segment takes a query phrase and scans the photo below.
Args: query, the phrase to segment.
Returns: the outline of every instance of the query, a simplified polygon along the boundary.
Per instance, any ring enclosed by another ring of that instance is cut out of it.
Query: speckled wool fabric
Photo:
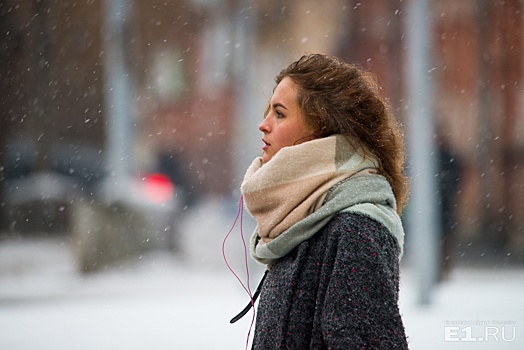
[[[317,349],[408,349],[405,332],[398,306],[399,278],[399,250],[395,239],[384,225],[362,213],[339,213],[319,232],[310,239],[299,244],[295,249],[272,265],[262,289],[258,307],[255,333],[252,348],[257,350],[280,349],[312,350]]]

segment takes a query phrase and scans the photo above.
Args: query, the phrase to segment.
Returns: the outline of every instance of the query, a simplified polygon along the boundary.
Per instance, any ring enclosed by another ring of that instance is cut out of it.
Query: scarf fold
[[[370,216],[385,225],[395,237],[401,251],[403,240],[402,225],[396,211],[395,199],[391,187],[385,178],[377,173],[376,161],[368,156],[364,157],[357,152],[343,135],[335,135],[293,146],[282,148],[269,162],[263,164],[261,158],[256,158],[248,169],[241,187],[246,209],[256,219],[257,227],[250,240],[250,249],[252,257],[261,263],[269,264],[286,255],[300,243],[310,238],[324,226],[336,214],[343,211],[357,212]]]

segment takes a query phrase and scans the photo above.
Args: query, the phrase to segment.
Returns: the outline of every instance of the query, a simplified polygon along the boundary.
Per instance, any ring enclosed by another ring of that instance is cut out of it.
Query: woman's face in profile
[[[259,130],[265,135],[262,140],[264,144],[262,148],[263,152],[262,157],[263,162],[267,163],[281,148],[299,144],[313,139],[313,130],[306,124],[299,107],[297,95],[298,91],[298,87],[289,77],[285,77],[276,87],[269,103],[268,111],[263,121],[259,126]]]

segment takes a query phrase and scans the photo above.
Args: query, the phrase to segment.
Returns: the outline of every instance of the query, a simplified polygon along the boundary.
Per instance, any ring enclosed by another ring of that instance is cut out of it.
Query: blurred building
[[[405,76],[406,70],[405,11],[406,1],[372,0],[337,0],[328,2],[279,0],[191,0],[153,1],[128,1],[132,11],[126,27],[126,60],[134,90],[133,121],[135,133],[133,153],[137,170],[161,168],[173,174],[191,198],[208,195],[230,196],[236,189],[249,159],[257,155],[257,126],[273,88],[273,78],[283,66],[308,51],[318,51],[340,55],[375,71],[401,121],[406,122]],[[457,231],[465,248],[470,242],[481,251],[502,256],[524,254],[524,126],[522,88],[522,2],[517,0],[501,2],[440,0],[432,2],[427,19],[433,28],[432,79],[434,86],[434,115],[461,166],[460,187],[456,202]],[[81,152],[80,146],[95,150],[94,167],[102,169],[108,124],[104,107],[104,37],[102,1],[67,2],[6,0],[0,4],[0,22],[2,37],[0,73],[1,105],[0,134],[0,175],[3,179],[13,173],[56,168],[58,163],[52,155],[58,144],[64,144],[73,157]],[[28,149],[30,161],[19,155]]]

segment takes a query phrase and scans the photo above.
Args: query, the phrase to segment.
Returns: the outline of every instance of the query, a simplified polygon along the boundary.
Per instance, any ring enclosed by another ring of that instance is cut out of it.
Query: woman
[[[399,216],[406,203],[408,188],[403,172],[404,156],[402,133],[372,76],[358,67],[327,55],[311,54],[304,56],[281,71],[275,80],[277,84],[259,128],[263,135],[262,157],[255,159],[247,171],[241,188],[246,208],[257,221],[257,228],[250,241],[251,255],[258,261],[268,266],[259,301],[253,349],[407,349],[407,343],[404,328],[398,306],[399,275],[399,259],[402,253],[403,231]]]

